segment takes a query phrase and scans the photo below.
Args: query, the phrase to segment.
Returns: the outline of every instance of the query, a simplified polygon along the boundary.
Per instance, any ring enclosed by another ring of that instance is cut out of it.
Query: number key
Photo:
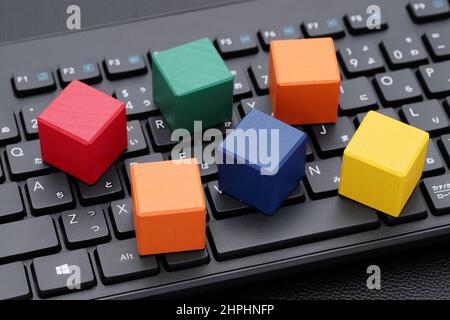
[[[402,37],[393,37],[383,40],[380,46],[384,54],[389,65],[392,69],[396,69],[408,67],[412,67],[427,63],[428,61],[425,49],[422,43],[419,38],[414,35],[410,35]]]
[[[20,138],[15,117],[15,115],[11,112],[4,111],[0,111],[0,146],[10,143],[16,142],[21,139]]]
[[[125,103],[127,118],[139,118],[146,117],[152,113],[154,113],[158,110],[153,102],[152,97],[152,88],[150,84],[142,84],[144,85],[139,85],[119,88],[119,89],[115,91],[115,97]]]
[[[229,70],[234,77],[233,97],[234,101],[238,101],[244,98],[251,97],[252,93],[248,82],[244,74],[241,69],[236,68],[236,69]]]
[[[37,118],[43,111],[47,106],[47,103],[39,103],[37,104],[22,106],[21,110],[21,114],[25,129],[25,132],[27,139],[33,139],[38,138],[38,127]]]
[[[425,43],[428,48],[433,60],[438,61],[447,60],[445,59],[450,59],[450,31],[446,30],[441,31],[434,31],[425,33],[424,38]]]
[[[265,95],[269,93],[268,74],[267,64],[265,63],[254,63],[250,66],[249,71],[249,73],[251,78],[254,85],[255,90],[258,95]]]
[[[381,56],[377,48],[371,43],[365,43],[360,45],[349,46],[339,50],[339,56],[344,72],[347,77],[355,77],[365,75],[372,75],[378,72],[381,72],[385,70]]]

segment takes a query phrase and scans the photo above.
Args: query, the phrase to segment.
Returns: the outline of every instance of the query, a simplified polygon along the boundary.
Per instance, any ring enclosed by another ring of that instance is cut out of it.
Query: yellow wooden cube
[[[344,196],[392,216],[398,217],[418,182],[422,174],[429,138],[428,133],[371,110],[366,116],[353,136],[344,152],[342,163],[339,193]]]

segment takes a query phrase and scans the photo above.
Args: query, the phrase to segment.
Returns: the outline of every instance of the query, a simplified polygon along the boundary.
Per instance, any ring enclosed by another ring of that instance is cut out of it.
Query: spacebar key
[[[258,213],[210,222],[209,227],[209,233],[212,238],[217,259],[225,260],[305,243],[309,242],[318,241],[377,228],[379,224],[379,220],[375,211],[369,208],[345,198],[335,197],[328,199],[284,207],[278,210],[274,216],[268,216]]]
[[[42,255],[58,252],[60,248],[60,246],[58,238],[52,218],[49,215],[36,218],[32,218],[0,225],[0,263],[36,257]]]

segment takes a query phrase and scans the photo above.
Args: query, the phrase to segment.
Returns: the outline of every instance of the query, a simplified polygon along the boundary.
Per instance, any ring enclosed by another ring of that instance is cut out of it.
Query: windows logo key
[[[69,267],[69,265],[67,264],[63,264],[65,265],[58,266],[55,268],[57,276],[58,275],[62,275],[71,274]]]

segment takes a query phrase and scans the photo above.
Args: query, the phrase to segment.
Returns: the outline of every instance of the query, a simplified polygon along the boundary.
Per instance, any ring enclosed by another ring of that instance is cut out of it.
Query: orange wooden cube
[[[184,251],[197,250],[205,248],[206,228],[206,209],[198,163],[196,159],[177,160],[135,164],[130,167],[134,224],[136,233],[137,248],[139,255],[146,255]]]
[[[340,74],[335,49],[332,38],[318,38],[313,39],[279,40],[271,42],[270,47],[269,70],[269,86],[273,112],[275,118],[292,125],[327,123],[336,123],[338,108],[338,103],[340,92]]]

